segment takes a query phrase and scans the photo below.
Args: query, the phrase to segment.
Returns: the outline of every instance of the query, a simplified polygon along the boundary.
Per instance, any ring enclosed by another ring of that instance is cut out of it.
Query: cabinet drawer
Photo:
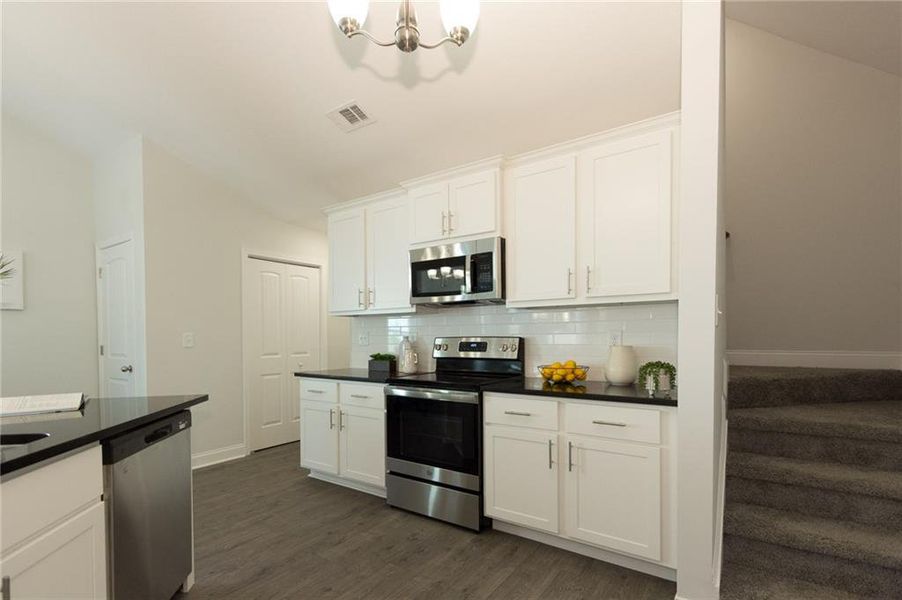
[[[99,501],[103,491],[102,452],[98,443],[71,456],[43,466],[2,483],[2,551],[6,550],[94,501]]]
[[[302,378],[300,381],[300,397],[303,399],[337,403],[338,401],[338,382],[320,379],[306,379]]]
[[[580,404],[566,404],[565,409],[565,428],[568,433],[596,436],[607,438],[656,444],[661,442],[661,412],[656,410],[606,406],[596,406]]]
[[[485,398],[484,415],[485,422],[503,425],[527,427],[541,429],[558,430],[558,402],[551,400],[542,400],[527,398],[520,396],[492,395]]]
[[[372,408],[383,409],[385,405],[384,396],[384,386],[376,384],[364,384],[346,383],[342,382],[339,387],[340,401],[342,405],[349,406],[358,406]]]

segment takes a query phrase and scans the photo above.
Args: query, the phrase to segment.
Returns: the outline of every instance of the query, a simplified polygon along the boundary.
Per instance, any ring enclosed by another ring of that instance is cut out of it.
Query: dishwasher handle
[[[184,410],[155,420],[102,442],[103,456],[103,464],[107,465],[116,463],[159,443],[168,443],[168,439],[183,433],[187,434],[192,422],[190,411]]]
[[[172,425],[171,423],[157,429],[149,434],[145,435],[144,442],[149,445],[153,443],[171,435],[172,431]]]

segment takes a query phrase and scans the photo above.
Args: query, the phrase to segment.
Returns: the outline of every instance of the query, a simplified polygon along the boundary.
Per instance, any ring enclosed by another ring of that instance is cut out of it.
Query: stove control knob
[[[442,347],[441,344],[435,344],[434,350],[435,349],[437,351],[441,351]]]
[[[509,347],[508,344],[502,344],[501,349],[502,352],[507,352]]]
[[[443,344],[441,349],[443,350],[441,351],[446,351],[448,350],[448,346],[447,344]]]
[[[512,344],[510,348],[511,352],[517,352],[518,347],[516,344]]]

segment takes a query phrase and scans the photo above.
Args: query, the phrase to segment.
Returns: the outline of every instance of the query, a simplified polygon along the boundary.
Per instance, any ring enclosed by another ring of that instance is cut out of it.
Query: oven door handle
[[[479,404],[479,393],[463,391],[436,389],[415,388],[396,386],[387,386],[384,388],[386,397],[391,396],[419,399],[475,404]]]

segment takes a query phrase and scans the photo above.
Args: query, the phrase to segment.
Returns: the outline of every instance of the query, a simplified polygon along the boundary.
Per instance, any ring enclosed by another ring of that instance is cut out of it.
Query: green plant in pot
[[[368,368],[370,375],[394,375],[397,371],[397,363],[395,354],[385,353],[375,353],[370,355],[370,359],[368,363]]]
[[[676,369],[674,365],[670,363],[661,361],[653,361],[643,364],[639,369],[639,380],[648,392],[651,394],[658,392],[668,392],[674,388],[676,384]]]

